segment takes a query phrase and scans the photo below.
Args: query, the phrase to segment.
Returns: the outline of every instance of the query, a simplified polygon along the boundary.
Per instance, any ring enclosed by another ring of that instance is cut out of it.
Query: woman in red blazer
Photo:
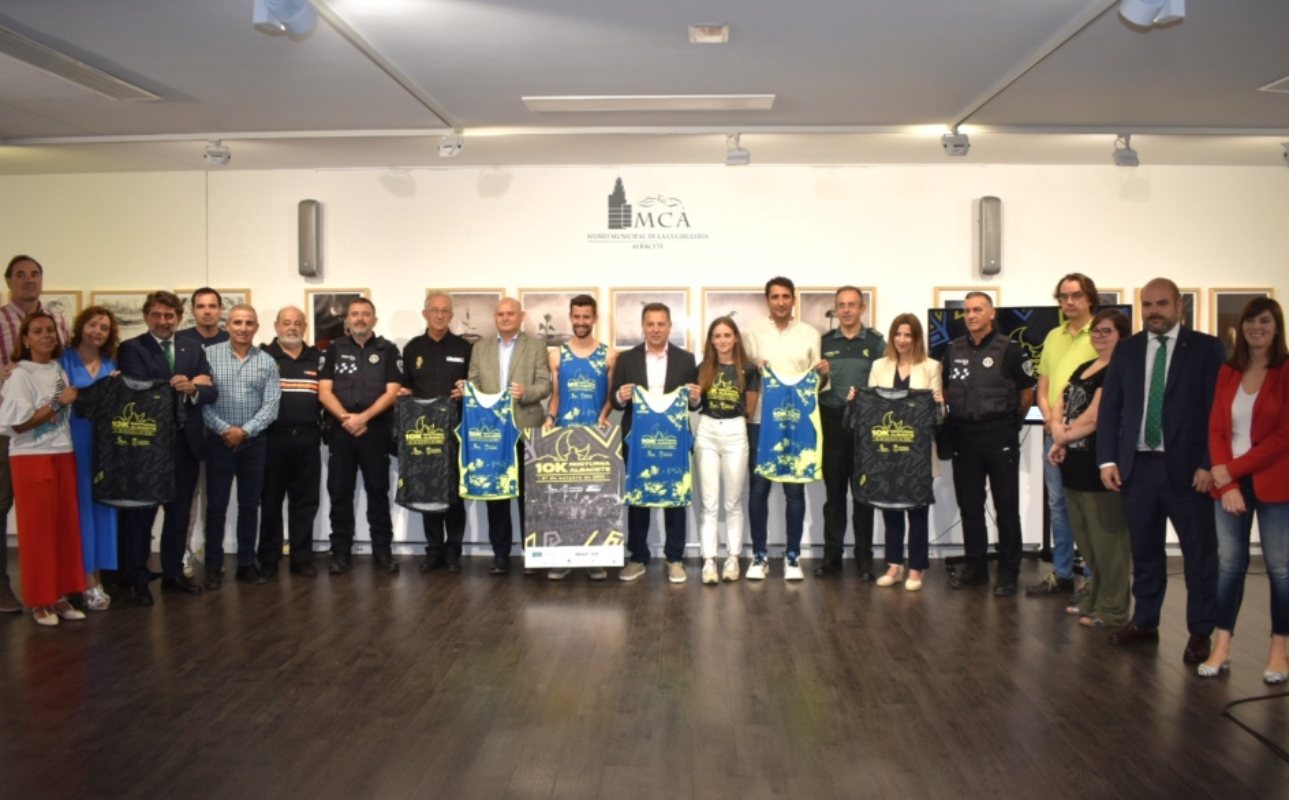
[[[1220,370],[1210,417],[1209,444],[1215,489],[1219,563],[1217,598],[1217,628],[1210,658],[1196,668],[1200,677],[1212,677],[1228,669],[1230,644],[1241,601],[1249,559],[1252,522],[1256,511],[1263,554],[1271,586],[1272,633],[1268,663],[1262,679],[1270,685],[1289,681],[1289,451],[1289,369],[1282,309],[1273,298],[1256,298],[1246,305],[1239,317],[1234,355]]]

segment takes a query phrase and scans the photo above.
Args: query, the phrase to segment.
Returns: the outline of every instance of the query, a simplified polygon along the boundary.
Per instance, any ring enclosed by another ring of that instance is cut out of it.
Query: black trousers
[[[374,553],[390,554],[393,535],[390,508],[390,422],[370,424],[365,435],[356,438],[337,425],[330,435],[327,487],[330,501],[331,549],[333,553],[349,553],[352,549],[355,532],[354,495],[360,470],[367,499],[367,520]]]
[[[182,443],[177,448],[175,463],[175,498],[162,506],[163,518],[160,547],[162,573],[165,578],[173,579],[183,577],[182,564],[193,499],[201,463],[191,453],[186,444]],[[136,589],[146,589],[150,576],[148,564],[151,548],[152,531],[158,506],[142,508],[121,509],[118,514],[118,550],[121,579]]]
[[[856,454],[852,432],[843,426],[844,409],[836,409],[820,404],[823,439],[822,467],[826,498],[824,506],[824,559],[839,563],[843,556],[847,524],[847,498],[850,493],[850,517],[854,532],[854,556],[862,567],[871,563],[873,559],[874,507],[859,502],[854,496],[854,480],[856,472]]]
[[[1009,421],[994,423],[952,425],[950,432],[954,448],[953,473],[955,493],[962,521],[965,556],[964,574],[988,574],[987,558],[988,538],[985,517],[986,481],[992,494],[999,541],[999,577],[1017,578],[1023,549],[1019,506],[1019,443],[1017,430]]]
[[[454,498],[445,511],[422,512],[422,520],[426,544],[425,549],[427,560],[434,563],[456,563],[460,561],[466,521],[465,503],[459,498]]]
[[[488,534],[494,557],[494,562],[501,563],[509,559],[514,540],[511,516],[511,499],[485,501],[488,521]],[[521,537],[521,548],[525,523],[524,506],[524,468],[525,448],[522,438],[517,442],[518,482],[518,509]]]
[[[1190,486],[1178,487],[1168,480],[1166,463],[1164,458],[1138,454],[1122,492],[1131,543],[1133,575],[1132,591],[1134,598],[1133,623],[1142,628],[1158,628],[1167,582],[1165,541],[1167,520],[1173,523],[1183,555],[1184,578],[1187,591],[1187,628],[1192,635],[1208,636],[1215,627],[1217,612],[1216,600],[1218,573],[1217,543],[1214,504],[1210,496],[1194,491]]]
[[[268,429],[267,454],[261,503],[258,559],[261,564],[275,565],[281,560],[284,534],[283,503],[288,503],[287,530],[289,537],[291,565],[311,563],[314,524],[320,501],[321,464],[320,433],[316,424]]]

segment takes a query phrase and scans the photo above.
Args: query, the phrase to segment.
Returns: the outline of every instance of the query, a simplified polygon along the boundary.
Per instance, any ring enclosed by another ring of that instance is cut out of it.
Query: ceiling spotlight
[[[1114,146],[1113,159],[1115,165],[1121,167],[1138,167],[1140,164],[1139,153],[1130,146],[1131,134],[1121,134],[1116,138]]]
[[[308,0],[253,0],[253,25],[256,30],[269,35],[279,35],[286,34],[292,37],[302,37],[312,29],[316,22],[316,12]]]
[[[970,149],[970,143],[968,135],[964,133],[960,133],[955,130],[951,133],[944,134],[941,138],[942,145],[946,155],[950,156],[959,157],[966,156]]]
[[[204,157],[205,161],[208,166],[222,166],[227,165],[231,158],[231,152],[229,148],[223,144],[221,140],[208,140],[204,150]]]
[[[745,166],[749,165],[751,160],[750,151],[740,145],[740,134],[735,133],[727,136],[727,149],[724,163],[728,166]]]
[[[460,153],[464,145],[464,136],[458,133],[442,136],[439,142],[438,149],[438,155],[442,158],[456,158]]]
[[[1183,19],[1185,15],[1185,0],[1120,0],[1119,15],[1126,21],[1138,27],[1149,28],[1159,25],[1163,25]]]

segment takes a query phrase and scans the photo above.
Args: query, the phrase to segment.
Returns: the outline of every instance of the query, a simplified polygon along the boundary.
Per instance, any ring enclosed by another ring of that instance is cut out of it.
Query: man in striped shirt
[[[252,344],[259,327],[256,312],[249,304],[238,304],[230,310],[228,323],[229,341],[207,347],[206,352],[218,396],[216,401],[202,409],[207,435],[207,480],[208,502],[206,517],[206,589],[220,589],[224,572],[223,542],[227,509],[234,477],[238,486],[237,547],[237,580],[258,584],[265,582],[256,562],[256,541],[259,508],[267,451],[266,429],[277,419],[281,393],[280,379],[275,359]]]
[[[5,274],[11,302],[0,308],[0,387],[9,371],[13,352],[18,339],[21,322],[31,313],[42,310],[54,317],[61,345],[66,346],[70,339],[67,321],[60,315],[42,308],[39,298],[43,289],[43,267],[32,257],[18,254],[9,261]],[[8,575],[7,518],[13,503],[13,497],[8,454],[9,436],[0,436],[0,613],[19,613],[23,609],[12,591]]]

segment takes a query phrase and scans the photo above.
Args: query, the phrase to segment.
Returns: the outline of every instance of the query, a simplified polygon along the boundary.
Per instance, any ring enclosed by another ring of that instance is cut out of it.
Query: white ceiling
[[[1285,0],[1190,0],[1183,22],[1147,32],[1127,26],[1116,14],[1117,0],[707,0],[654,0],[632,3],[595,0],[313,0],[327,18],[300,39],[267,36],[251,28],[251,0],[0,0],[0,25],[139,85],[162,98],[146,102],[110,101],[3,55],[0,60],[0,174],[203,169],[201,139],[221,136],[234,152],[229,169],[722,162],[726,132],[740,132],[756,163],[942,163],[938,135],[956,123],[972,133],[973,149],[961,163],[1108,163],[1114,132],[1131,132],[1144,164],[1279,164],[1289,129],[1289,94],[1260,93],[1257,88],[1289,74],[1289,3]],[[535,113],[521,101],[527,95],[633,95],[774,93],[772,110]],[[687,25],[720,22],[731,26],[730,44],[689,45]],[[466,147],[453,162],[437,157],[438,137],[452,127],[466,132]],[[406,88],[380,69],[360,46],[406,77]]]

